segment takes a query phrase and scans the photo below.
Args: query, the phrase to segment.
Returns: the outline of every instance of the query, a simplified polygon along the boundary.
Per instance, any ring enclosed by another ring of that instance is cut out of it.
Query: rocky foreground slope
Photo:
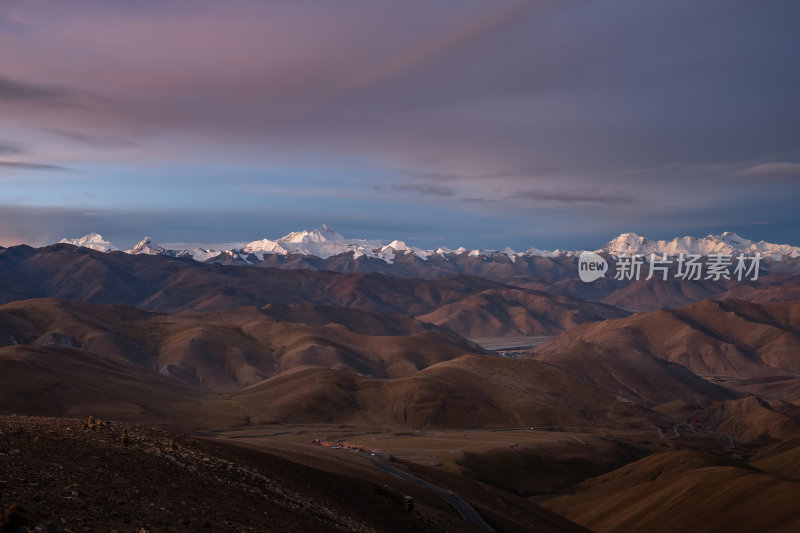
[[[89,419],[61,419],[0,415],[0,530],[64,532],[90,531],[151,533],[171,531],[194,532],[318,531],[389,532],[423,531],[442,532],[482,531],[463,521],[437,493],[379,470],[370,460],[341,453],[333,459],[321,455],[309,466],[258,449],[126,424]],[[484,507],[493,498],[486,490],[475,505],[496,530],[524,532],[529,525],[544,531],[586,531],[526,500],[509,501],[517,518],[507,518]]]

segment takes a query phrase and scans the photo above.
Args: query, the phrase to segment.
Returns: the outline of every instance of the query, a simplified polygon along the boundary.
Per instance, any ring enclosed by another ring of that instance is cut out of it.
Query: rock
[[[45,514],[36,512],[18,504],[13,503],[0,514],[0,526],[3,531],[44,531],[51,532],[62,531],[58,525],[59,521],[55,517]]]
[[[408,495],[404,495],[403,497],[403,501],[404,511],[409,512],[413,511],[415,506],[414,502],[413,497],[412,497]]]

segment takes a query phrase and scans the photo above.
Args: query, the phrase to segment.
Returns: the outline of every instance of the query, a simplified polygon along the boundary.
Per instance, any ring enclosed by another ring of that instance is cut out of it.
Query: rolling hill
[[[797,483],[760,470],[744,462],[714,455],[687,451],[670,451],[650,456],[577,485],[570,493],[543,502],[544,506],[596,532],[631,531],[672,532],[677,531],[791,531],[800,527],[800,515],[796,510],[796,500],[800,495],[800,487]]]
[[[19,246],[0,251],[0,273],[7,282],[0,289],[0,302],[49,297],[95,304],[121,304],[165,313],[222,311],[248,306],[285,305],[307,305],[358,309],[384,314],[431,315],[428,321],[444,325],[463,335],[487,333],[535,335],[542,331],[559,332],[563,325],[623,316],[625,312],[611,306],[593,303],[551,292],[517,288],[476,276],[458,275],[432,280],[392,277],[379,274],[353,274],[319,271],[230,266],[198,263],[188,258],[101,252],[64,244],[38,249]],[[499,310],[498,318],[489,326],[484,325],[486,313]]]
[[[483,352],[481,348],[451,332],[415,320],[407,316],[389,316],[357,310],[317,309],[313,307],[282,309],[271,306],[262,311],[255,308],[245,308],[226,312],[166,315],[118,305],[103,306],[52,299],[18,301],[0,307],[0,343],[12,346],[64,347],[83,351],[105,358],[131,363],[189,385],[198,385],[214,391],[236,390],[298,366],[309,365],[349,371],[372,377],[401,377],[436,363],[466,354]],[[305,317],[321,325],[310,325],[299,321]],[[270,314],[283,315],[280,321]]]
[[[564,333],[553,341],[536,349],[536,353],[542,356],[570,348],[580,343],[593,345],[612,352],[635,352],[679,364],[698,375],[747,376],[792,376],[800,373],[800,301],[773,302],[758,304],[737,300],[710,301],[704,300],[676,310],[663,310],[633,315],[627,318],[600,323],[580,325]]]

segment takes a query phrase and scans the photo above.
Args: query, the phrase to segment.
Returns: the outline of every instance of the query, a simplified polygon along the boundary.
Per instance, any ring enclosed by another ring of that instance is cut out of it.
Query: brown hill
[[[759,442],[767,444],[772,442],[785,441],[793,438],[800,437],[800,422],[794,419],[774,411],[764,400],[754,396],[745,398],[715,403],[705,409],[697,411],[692,414],[689,421],[707,431],[713,431],[723,436],[747,442]]]
[[[725,387],[747,395],[755,395],[767,401],[774,410],[800,420],[800,377],[791,376],[772,376],[749,378],[733,378],[722,381]]]
[[[568,276],[572,276],[576,271],[576,258],[563,256],[557,257],[518,257],[513,260],[503,253],[480,256],[470,255],[466,252],[458,254],[450,254],[446,257],[436,254],[429,256],[424,260],[412,254],[397,254],[392,263],[364,256],[354,258],[351,252],[323,259],[317,257],[294,254],[281,255],[275,254],[264,256],[263,261],[253,254],[247,258],[252,264],[262,267],[294,269],[323,270],[350,273],[380,273],[394,276],[433,279],[460,274],[496,279],[513,278],[559,279]],[[232,254],[210,259],[209,263],[232,264],[243,264],[243,262]]]
[[[703,300],[678,310],[667,310],[638,314],[624,319],[578,326],[566,332],[553,341],[536,349],[536,354],[547,354],[563,350],[578,343],[592,344],[611,351],[637,351],[653,357],[680,364],[697,374],[734,376],[785,375],[800,373],[800,301],[776,302],[757,304],[734,300],[716,301]]]
[[[552,365],[531,360],[518,360],[487,356],[466,356],[438,364],[404,378],[389,380],[378,380],[312,367],[296,368],[234,394],[233,402],[251,412],[256,423],[297,423],[318,420],[335,423],[392,426],[467,428],[551,426],[635,427],[667,419],[632,401],[620,402],[617,396]]]
[[[779,476],[786,479],[791,479],[796,481],[800,481],[800,439],[796,438],[780,444],[760,454],[751,461],[752,465],[762,470]]]
[[[676,309],[704,299],[741,299],[758,303],[800,299],[800,277],[796,273],[800,265],[800,260],[793,259],[788,261],[792,265],[786,265],[786,272],[777,267],[780,263],[766,262],[767,266],[775,272],[762,272],[758,280],[698,280],[684,281],[672,277],[666,281],[656,278],[650,280],[622,281],[611,279],[602,279],[589,284],[581,282],[572,272],[560,279],[528,277],[501,280],[511,285],[517,285],[528,288],[540,288],[532,284],[546,283],[549,288],[576,298],[602,302],[634,312],[644,312],[662,309]]]
[[[122,419],[133,423],[154,424],[182,431],[193,431],[234,427],[248,422],[248,413],[234,405],[223,396],[209,391],[187,386],[133,363],[92,353],[81,349],[50,346],[46,347],[12,346],[0,348],[0,411],[8,413],[28,413],[48,416],[75,417],[95,416]]]
[[[735,286],[737,282],[722,280],[718,282],[707,280],[687,281],[675,279],[663,280],[654,278],[650,280],[643,279],[624,285],[601,299],[605,303],[633,311],[648,311],[669,308],[679,308],[696,301],[715,297],[720,294]]]
[[[616,347],[592,344],[584,341],[579,341],[560,350],[548,349],[540,354],[537,350],[534,356],[539,361],[550,363],[618,396],[620,400],[643,402],[650,407],[667,402],[678,401],[699,404],[734,398],[735,394],[699,377],[680,365],[654,357],[634,347],[624,346]]]
[[[757,303],[763,303],[773,301],[795,300],[800,299],[800,277],[796,274],[781,273],[775,272],[754,283],[738,283],[724,292],[715,297],[715,299],[739,299]],[[798,264],[796,258],[793,263]]]
[[[650,456],[578,485],[572,493],[543,502],[544,506],[594,531],[600,532],[623,531],[671,532],[680,531],[794,531],[800,529],[800,515],[797,511],[796,501],[800,495],[800,484],[761,471],[742,462],[688,451],[671,451]]]
[[[273,318],[277,321],[300,323],[312,326],[325,326],[333,324],[341,325],[353,332],[365,335],[392,336],[418,334],[442,330],[424,321],[417,320],[406,314],[378,314],[355,308],[350,308],[327,306],[317,306],[306,304],[269,304],[261,308],[262,313]]]
[[[292,270],[200,264],[189,259],[142,255],[130,255],[120,252],[104,253],[68,245],[55,245],[47,248],[33,249],[24,245],[0,251],[0,272],[7,282],[0,291],[0,301],[50,297],[99,304],[117,303],[163,312],[194,310],[213,311],[254,305],[260,307],[271,303],[286,304],[304,303],[340,307],[351,307],[384,313],[422,314],[481,291],[506,286],[482,278],[458,275],[438,280],[427,280],[391,277],[378,274],[345,274],[327,271]]]
[[[233,390],[259,382],[268,377],[298,366],[309,365],[345,370],[376,377],[402,377],[432,364],[470,353],[482,353],[479,347],[452,333],[407,317],[387,316],[356,310],[316,309],[307,306],[293,311],[293,319],[321,322],[320,317],[326,316],[334,321],[325,325],[307,325],[303,323],[278,321],[268,313],[275,313],[274,307],[262,311],[248,308],[219,313],[163,315],[117,305],[103,306],[49,299],[16,302],[0,307],[0,341],[7,345],[58,346],[79,348],[96,355],[134,363],[184,383],[221,391]],[[351,331],[345,324],[363,332],[371,330],[379,334],[372,335]]]
[[[522,283],[526,280],[536,280],[559,284],[577,281],[577,257],[563,255],[551,257],[521,256],[511,259],[504,253],[493,253],[476,256],[466,252],[450,254],[446,257],[436,254],[423,259],[411,254],[397,254],[392,263],[364,256],[355,258],[353,253],[346,253],[324,259],[316,257],[297,254],[268,254],[262,259],[252,254],[244,261],[236,254],[223,254],[208,261],[212,263],[245,265],[250,264],[259,266],[286,269],[326,270],[340,272],[376,272],[394,276],[433,279],[459,274],[463,274],[510,282],[515,279]],[[785,257],[778,261],[767,258],[762,259],[760,274],[761,281],[774,274],[783,275],[795,275],[800,273],[800,259]],[[588,298],[587,292],[594,292],[602,282],[587,284],[579,281],[572,286],[575,292],[564,291],[581,298]],[[605,296],[631,283],[613,281],[601,291]],[[718,292],[725,291],[726,283],[721,283]],[[679,305],[685,305],[692,300],[685,300]]]
[[[503,254],[486,257],[473,257],[463,254],[446,258],[434,255],[425,262],[411,255],[399,255],[393,264],[368,258],[352,259],[350,253],[325,259],[294,255],[286,256],[272,255],[255,266],[226,266],[222,257],[219,264],[199,264],[187,258],[106,253],[60,244],[38,249],[22,246],[0,249],[0,274],[6,282],[0,290],[0,302],[43,297],[55,297],[101,304],[119,303],[170,312],[178,310],[216,310],[271,303],[312,303],[316,305],[359,307],[385,313],[425,314],[444,304],[454,302],[435,300],[440,280],[453,279],[467,291],[456,300],[488,289],[512,286],[568,295],[581,300],[603,301],[623,308],[640,311],[678,307],[703,298],[738,298],[759,302],[800,298],[797,272],[800,267],[800,260],[766,261],[764,271],[757,281],[690,282],[647,280],[628,282],[605,279],[588,284],[578,280],[575,257],[524,257],[512,261]],[[347,284],[363,278],[371,280],[363,285],[365,293],[356,297],[352,306],[327,289],[332,279],[347,280]],[[382,302],[369,292],[376,287],[383,296]],[[435,287],[433,291],[422,289],[419,295],[414,295],[416,287]],[[418,309],[409,308],[410,303],[423,303]]]
[[[453,303],[443,305],[435,311],[416,317],[420,320],[447,327],[465,336],[473,338],[501,336],[512,336],[549,335],[556,334],[576,324],[626,316],[626,312],[614,307],[579,300],[559,294],[551,294],[539,291],[514,289],[487,290]]]
[[[0,302],[49,297],[99,304],[122,304],[160,312],[205,312],[226,310],[249,306],[262,307],[269,304],[327,306],[353,308],[385,314],[427,315],[447,306],[432,320],[450,324],[460,334],[480,330],[487,312],[497,310],[507,323],[496,324],[492,329],[506,333],[535,334],[544,327],[549,331],[559,330],[559,325],[625,315],[620,310],[563,296],[555,290],[538,291],[516,288],[481,277],[460,274],[431,280],[393,277],[375,273],[343,273],[197,263],[189,259],[160,256],[130,255],[121,252],[103,253],[67,245],[56,245],[38,249],[22,246],[0,250],[0,273],[7,282],[0,289]]]
[[[641,399],[632,394],[621,402],[618,391],[609,392],[552,365],[535,361],[475,355],[477,347],[454,334],[406,317],[384,316],[362,311],[337,313],[335,309],[291,308],[245,309],[216,313],[163,315],[117,305],[103,306],[48,299],[17,302],[0,307],[0,322],[8,346],[0,349],[0,360],[5,367],[2,408],[52,415],[82,414],[99,405],[108,412],[133,413],[141,420],[180,418],[172,409],[192,411],[194,397],[206,408],[220,411],[239,423],[249,418],[265,422],[338,422],[441,427],[490,427],[541,425],[629,425],[656,415],[638,407]],[[276,320],[269,312],[288,318],[338,322],[315,326]],[[383,333],[408,332],[404,335],[366,335],[349,330],[344,324]],[[245,388],[228,402],[208,391],[232,392]],[[187,425],[200,423],[187,415]]]
[[[532,360],[517,360],[490,356],[468,355],[431,366],[401,378],[377,379],[358,374],[352,368],[333,370],[292,360],[292,367],[238,391],[222,395],[193,383],[167,366],[154,370],[114,354],[98,354],[81,347],[12,345],[0,348],[0,410],[55,416],[86,416],[90,414],[183,429],[217,429],[252,423],[317,423],[326,422],[390,426],[469,428],[549,426],[634,427],[668,424],[664,417],[631,400],[620,401],[618,396],[552,365]],[[212,342],[192,332],[200,349],[189,354],[173,351],[170,345],[160,348],[183,357],[183,364],[203,380],[199,384],[224,390],[223,373],[215,367],[229,365],[235,358],[227,353],[223,362],[213,359],[196,362],[216,349]],[[158,365],[163,364],[160,354],[156,359]],[[213,340],[223,342],[226,334]],[[394,344],[394,337],[384,337]]]
[[[82,403],[104,402],[94,386],[90,400],[77,400],[95,380],[100,384],[109,365],[118,365],[109,389],[134,397],[120,375],[133,367],[136,386],[153,376],[159,388],[176,381],[203,391],[237,392],[232,398],[237,410],[264,422],[335,422],[448,427],[522,427],[534,425],[631,426],[662,418],[644,407],[679,399],[702,405],[734,397],[730,392],[698,378],[680,366],[633,351],[611,354],[582,343],[537,361],[473,355],[478,348],[457,335],[407,317],[385,316],[363,311],[274,306],[262,311],[254,308],[215,313],[165,315],[119,306],[102,306],[48,299],[10,303],[0,308],[0,326],[6,334],[6,344],[19,343],[0,350],[0,358],[14,359],[18,353],[37,354],[16,362],[48,361],[48,353],[68,354],[75,368],[86,365],[84,376],[74,381],[76,394],[64,394],[44,406],[41,414],[64,414]],[[8,381],[20,381],[9,388],[21,395],[30,376],[53,374],[39,364],[9,368]],[[292,320],[306,319],[326,326],[279,321],[268,312]],[[47,397],[49,385],[31,387],[32,394]],[[351,331],[345,324],[360,330],[404,335],[367,335]],[[129,408],[143,412],[142,401]]]

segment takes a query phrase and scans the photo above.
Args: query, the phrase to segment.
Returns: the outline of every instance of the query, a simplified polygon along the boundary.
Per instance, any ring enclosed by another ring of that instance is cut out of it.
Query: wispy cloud
[[[542,167],[533,169],[529,171],[516,171],[481,173],[466,173],[429,171],[416,174],[421,179],[443,182],[464,182],[487,181],[501,181],[509,179],[528,179],[532,177],[545,177],[553,175],[558,169],[550,167]]]
[[[71,170],[67,167],[58,165],[37,163],[23,162],[0,161],[0,169],[5,168],[20,170],[34,170],[57,171]]]
[[[139,144],[131,139],[116,136],[100,135],[54,128],[47,128],[46,131],[73,142],[95,148],[110,149],[132,148]]]
[[[414,192],[424,196],[432,196],[447,197],[454,196],[456,192],[455,188],[445,186],[420,183],[397,183],[388,185],[387,188],[391,190],[403,192]],[[377,186],[376,190],[382,190],[383,186]]]
[[[19,155],[25,153],[25,150],[21,147],[16,145],[0,142],[0,156],[11,155]]]
[[[763,226],[767,226],[776,225],[778,222],[762,221],[746,222],[742,221],[728,220],[726,222],[705,224],[705,227],[718,227],[730,229],[736,227]],[[696,228],[696,225],[688,225],[684,227],[691,228]]]
[[[770,163],[765,163],[752,166],[734,172],[731,176],[737,178],[758,180],[773,181],[800,182],[800,163],[794,162],[772,162]]]
[[[17,81],[6,77],[0,76],[0,100],[17,101],[44,102],[63,103],[73,98],[76,94],[73,90],[61,87]]]
[[[546,190],[535,189],[531,190],[518,191],[514,194],[506,197],[508,199],[524,199],[538,201],[550,201],[568,204],[581,203],[610,204],[620,204],[633,202],[634,197],[627,194],[602,192],[598,191],[568,191]]]
[[[376,69],[367,72],[353,82],[346,90],[352,91],[380,83],[400,74],[411,70],[416,66],[430,61],[454,49],[491,34],[520,19],[539,2],[525,0],[513,5],[501,6],[488,13],[466,21],[446,31],[435,39],[412,48],[389,60]]]

